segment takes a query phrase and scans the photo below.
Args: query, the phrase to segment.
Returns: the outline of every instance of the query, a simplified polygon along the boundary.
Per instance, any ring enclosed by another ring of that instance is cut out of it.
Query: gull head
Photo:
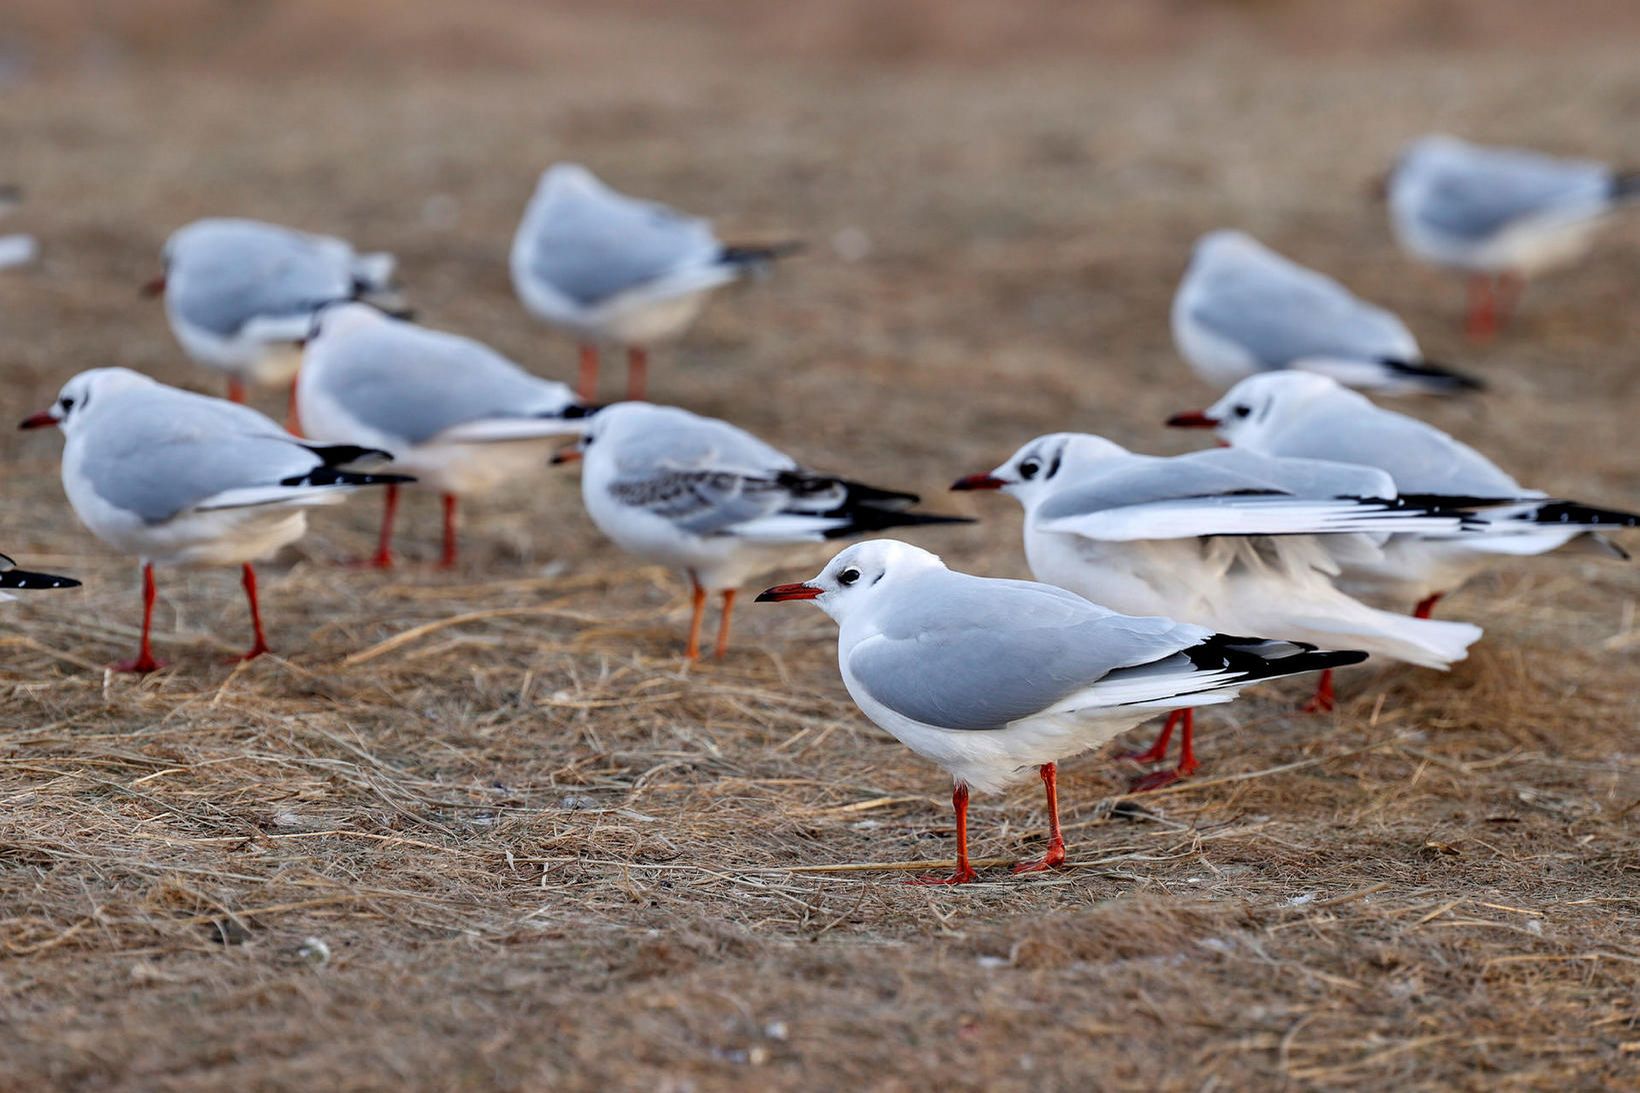
[[[1056,490],[1075,480],[1079,471],[1114,457],[1128,454],[1126,450],[1113,442],[1091,434],[1071,433],[1053,433],[1038,437],[1026,443],[1003,463],[989,472],[965,476],[954,483],[951,488],[958,491],[999,490],[1011,494],[1028,509]]]
[[[755,597],[757,602],[781,602],[795,600],[812,600],[840,623],[852,614],[866,609],[875,598],[916,573],[946,568],[937,555],[899,540],[877,539],[851,545],[833,557],[817,576],[808,581],[771,587]]]

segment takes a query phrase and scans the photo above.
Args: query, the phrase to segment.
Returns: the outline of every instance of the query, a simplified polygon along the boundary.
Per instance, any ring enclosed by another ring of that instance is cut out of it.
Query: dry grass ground
[[[1206,715],[1201,778],[1113,812],[1131,768],[1092,755],[1063,774],[1074,870],[935,891],[848,864],[941,859],[951,852],[946,780],[862,720],[837,681],[830,622],[804,607],[745,607],[733,655],[686,671],[676,658],[686,609],[677,579],[612,557],[580,513],[574,481],[552,471],[470,511],[462,570],[365,573],[336,564],[369,550],[374,503],[319,514],[311,535],[264,574],[274,658],[225,664],[248,637],[234,574],[162,574],[158,649],[175,667],[143,680],[104,673],[135,641],[135,573],[77,526],[60,492],[52,436],[6,436],[5,551],[87,585],[7,607],[0,646],[0,1088],[927,1088],[1633,1088],[1640,1077],[1638,570],[1595,558],[1539,560],[1479,581],[1442,610],[1486,625],[1488,639],[1451,675],[1377,666],[1346,675],[1336,717],[1296,717],[1290,686]],[[504,274],[509,233],[541,165],[565,156],[749,233],[805,235],[817,245],[770,280],[723,296],[687,343],[657,359],[655,397],[731,418],[816,464],[915,489],[985,522],[920,537],[966,570],[1020,574],[1017,508],[1004,499],[939,496],[957,473],[986,469],[1034,433],[1076,427],[1155,451],[1191,443],[1158,427],[1166,413],[1209,398],[1171,351],[1165,309],[1191,239],[1205,228],[1238,223],[1404,313],[1430,350],[1494,381],[1481,399],[1415,407],[1543,488],[1640,508],[1633,433],[1640,410],[1640,224],[1627,223],[1582,267],[1533,287],[1517,329],[1483,352],[1458,340],[1459,286],[1398,256],[1366,188],[1404,136],[1435,128],[1617,158],[1640,149],[1640,76],[1627,21],[1603,35],[1502,33],[1460,2],[1345,51],[1265,33],[1315,15],[1283,5],[1186,5],[1138,30],[1126,5],[1114,48],[1078,15],[1071,37],[942,33],[856,5],[839,29],[812,15],[797,32],[699,4],[630,16],[489,2],[445,33],[443,6],[404,5],[371,38],[326,37],[312,5],[237,5],[261,21],[252,41],[212,4],[153,5],[146,20],[94,41],[28,3],[43,52],[0,98],[6,172],[33,195],[14,223],[43,237],[44,263],[0,279],[5,407],[20,418],[78,369],[113,360],[197,387],[154,306],[135,296],[169,228],[205,213],[243,213],[337,232],[402,255],[404,279],[428,322],[483,336],[545,374],[570,375],[573,349],[524,317]],[[1001,862],[1038,851],[1044,815],[1029,788],[975,804],[976,853]],[[402,530],[411,557],[435,551],[435,506],[419,498]],[[843,231],[871,254],[846,262],[832,245]]]

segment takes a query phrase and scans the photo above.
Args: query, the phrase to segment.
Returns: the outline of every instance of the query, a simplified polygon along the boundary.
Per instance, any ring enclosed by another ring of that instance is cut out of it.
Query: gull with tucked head
[[[761,603],[811,599],[839,624],[838,657],[843,682],[863,714],[915,752],[951,773],[958,834],[955,874],[921,883],[956,884],[976,879],[966,851],[969,790],[995,793],[1038,772],[1044,785],[1049,817],[1049,845],[1042,860],[1015,867],[1018,873],[1059,867],[1065,860],[1056,789],[1056,763],[1105,743],[1161,711],[1229,701],[1250,682],[1360,662],[1368,654],[1358,651],[1324,652],[1304,643],[1229,636],[1164,617],[1131,617],[1108,610],[1054,585],[971,576],[949,570],[938,556],[898,540],[872,540],[846,548],[809,581],[772,587],[757,597]]]

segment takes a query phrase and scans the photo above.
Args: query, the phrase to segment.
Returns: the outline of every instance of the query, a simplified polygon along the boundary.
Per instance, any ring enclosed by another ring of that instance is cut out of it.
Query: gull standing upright
[[[298,376],[296,405],[307,436],[329,444],[354,444],[391,453],[396,469],[415,476],[418,484],[443,494],[444,532],[441,566],[452,567],[457,559],[456,511],[458,498],[478,495],[549,464],[554,440],[580,434],[588,410],[565,384],[536,377],[480,342],[392,318],[365,304],[347,303],[327,308],[319,315]],[[379,548],[371,562],[382,569],[392,564],[391,544],[398,489],[388,485]]]
[[[692,325],[711,291],[799,248],[793,243],[764,246],[723,245],[708,223],[659,204],[630,197],[611,189],[580,164],[559,163],[543,172],[512,243],[510,265],[515,290],[529,312],[581,339],[580,395],[589,401],[596,397],[599,343],[614,343],[628,348],[628,400],[645,398],[648,346],[680,337]]]
[[[1221,390],[1246,377],[1260,372],[1288,369],[1323,373],[1352,386],[1394,393],[1450,394],[1482,387],[1478,380],[1425,360],[1412,333],[1395,314],[1357,298],[1339,282],[1283,257],[1241,231],[1219,230],[1199,239],[1172,305],[1171,324],[1177,350],[1202,378]]]
[[[10,591],[58,589],[78,587],[82,584],[76,579],[20,569],[12,558],[0,553],[0,602],[16,599]]]
[[[812,581],[769,588],[757,601],[813,600],[839,624],[838,655],[842,680],[862,713],[917,754],[944,767],[953,776],[957,853],[955,874],[919,883],[958,884],[976,879],[966,851],[969,790],[994,793],[1038,770],[1046,791],[1050,841],[1043,860],[1014,867],[1017,873],[1058,867],[1066,861],[1056,791],[1056,763],[1106,743],[1158,712],[1231,701],[1242,687],[1260,680],[1357,663],[1368,655],[1360,651],[1323,652],[1303,643],[1228,636],[1166,617],[1126,617],[1053,585],[978,577],[951,571],[933,554],[896,540],[872,540],[843,549]]]
[[[343,240],[248,219],[215,218],[195,221],[174,232],[163,247],[164,274],[144,287],[149,294],[164,294],[166,314],[176,338],[193,362],[228,374],[228,399],[243,403],[246,383],[278,384],[291,380],[300,364],[301,346],[309,333],[315,311],[328,303],[390,292],[395,260],[389,253],[361,254]]]
[[[1529,150],[1473,144],[1448,135],[1428,135],[1405,146],[1386,183],[1392,227],[1402,248],[1424,262],[1469,274],[1470,300],[1466,328],[1472,339],[1489,339],[1506,320],[1527,278],[1576,261],[1588,251],[1608,215],[1640,197],[1640,172],[1620,171],[1597,161],[1553,157]]]
[[[311,445],[285,432],[272,420],[246,407],[169,387],[125,368],[98,368],[69,379],[53,406],[22,421],[22,429],[60,426],[65,436],[61,470],[65,492],[80,522],[111,547],[140,557],[143,576],[143,626],[138,657],[114,666],[121,671],[150,672],[160,667],[150,646],[156,564],[240,565],[256,640],[244,660],[268,651],[260,617],[253,561],[264,558],[305,533],[307,507],[339,502],[356,487],[410,481],[406,476],[345,470],[343,464],[386,454],[359,447]]]
[[[582,490],[587,513],[604,534],[624,550],[646,560],[685,570],[693,588],[693,610],[685,657],[696,660],[706,595],[713,590],[722,594],[722,614],[714,655],[721,657],[727,649],[733,603],[739,585],[759,569],[790,553],[793,547],[902,526],[971,523],[971,519],[905,511],[920,499],[914,494],[886,490],[801,468],[793,459],[733,425],[678,409],[641,403],[620,403],[603,409],[591,418],[578,447],[584,458]]]
[[[1543,554],[1575,542],[1618,557],[1627,556],[1600,533],[1640,525],[1640,515],[1558,499],[1525,487],[1477,451],[1423,421],[1385,409],[1321,376],[1273,373],[1245,379],[1208,410],[1179,413],[1169,420],[1170,426],[1211,428],[1236,449],[1269,456],[1327,460],[1375,468],[1389,475],[1402,495],[1464,496],[1487,506],[1479,521],[1456,534],[1432,530],[1392,536],[1379,554],[1342,557],[1344,587],[1376,601],[1416,605],[1415,616],[1426,619],[1439,599],[1504,557]]]
[[[1473,519],[1470,514],[1441,499],[1402,500],[1388,474],[1363,467],[1301,459],[1278,459],[1227,448],[1168,458],[1136,454],[1098,436],[1061,432],[1033,439],[996,469],[957,480],[954,490],[999,489],[1014,496],[1025,508],[1024,547],[1033,576],[1125,614],[1167,616],[1222,632],[1265,635],[1327,646],[1341,645],[1443,671],[1466,655],[1467,646],[1482,635],[1476,626],[1414,619],[1371,608],[1333,586],[1338,567],[1334,554],[1376,559],[1391,531],[1458,532]],[[1171,716],[1153,748],[1128,758],[1159,763],[1175,725],[1183,724],[1179,765],[1138,780],[1134,789],[1153,789],[1194,772],[1193,719],[1187,709]],[[1310,710],[1333,708],[1330,674],[1324,672]]]

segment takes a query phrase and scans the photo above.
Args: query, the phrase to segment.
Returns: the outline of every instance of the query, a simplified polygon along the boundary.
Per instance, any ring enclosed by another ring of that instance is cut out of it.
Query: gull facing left
[[[1171,325],[1177,350],[1202,378],[1222,390],[1252,374],[1287,369],[1327,374],[1348,385],[1391,393],[1452,394],[1481,387],[1478,381],[1425,359],[1411,331],[1395,314],[1358,298],[1338,281],[1289,260],[1241,231],[1219,230],[1200,238],[1172,304]]]
[[[406,476],[345,470],[343,464],[387,454],[359,447],[306,444],[251,408],[177,389],[125,368],[98,368],[69,379],[53,406],[22,421],[22,429],[59,426],[65,437],[61,471],[65,492],[80,521],[102,541],[141,560],[143,577],[143,623],[139,656],[114,666],[121,671],[150,672],[160,667],[149,646],[157,564],[240,565],[256,639],[245,660],[268,651],[260,617],[253,561],[266,557],[306,532],[306,507],[336,503],[360,486],[410,481]]]
[[[691,581],[694,603],[685,657],[696,660],[707,593],[721,592],[723,610],[714,654],[721,657],[727,649],[733,604],[738,587],[752,574],[789,553],[794,547],[901,526],[970,523],[971,519],[905,511],[920,499],[914,494],[888,490],[805,469],[787,455],[731,424],[675,408],[639,403],[622,403],[604,408],[591,418],[576,451],[561,453],[560,460],[584,456],[582,491],[587,513],[604,534],[624,550],[643,559],[683,570]]]
[[[976,879],[967,854],[967,811],[970,789],[992,794],[1039,772],[1046,792],[1050,841],[1043,860],[1014,867],[1016,873],[1049,869],[1065,863],[1056,792],[1056,763],[1106,743],[1160,711],[1229,701],[1250,682],[1361,662],[1368,654],[1358,651],[1323,652],[1303,643],[1228,636],[1167,618],[1123,616],[1050,584],[978,577],[951,571],[932,553],[896,540],[872,540],[844,549],[811,581],[768,588],[757,601],[812,600],[839,623],[838,661],[845,687],[864,714],[916,753],[942,766],[952,775],[958,849],[954,874],[920,883],[959,884]]]

